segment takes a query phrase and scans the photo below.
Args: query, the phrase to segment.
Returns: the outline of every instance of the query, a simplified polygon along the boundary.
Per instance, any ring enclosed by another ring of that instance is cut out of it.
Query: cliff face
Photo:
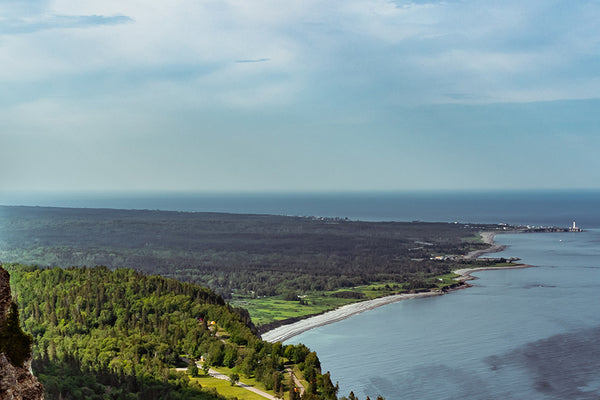
[[[7,350],[0,352],[0,400],[35,400],[44,399],[44,392],[43,387],[36,377],[30,372],[31,358],[31,352],[29,351],[25,354],[18,357],[23,359],[22,363],[16,362],[7,356]],[[0,266],[0,350],[14,349],[12,341],[16,337],[14,333],[15,314],[11,317],[12,299],[8,272]],[[23,342],[20,339],[21,343],[17,343],[17,348]]]
[[[12,301],[11,291],[9,282],[10,276],[8,272],[2,268],[0,263],[0,331],[4,325],[9,312]]]

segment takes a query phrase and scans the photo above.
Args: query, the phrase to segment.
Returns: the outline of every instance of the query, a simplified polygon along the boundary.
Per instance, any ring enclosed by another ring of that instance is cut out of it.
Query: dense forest
[[[365,222],[342,219],[208,213],[173,212],[142,210],[80,209],[0,206],[0,257],[3,261],[48,266],[88,266],[105,265],[111,268],[126,267],[207,286],[228,300],[234,293],[243,295],[270,296],[294,292],[331,290],[378,282],[401,283],[420,282],[429,277],[445,274],[459,262],[449,260],[443,263],[430,258],[440,255],[457,255],[486,246],[474,240],[477,231],[503,229],[495,225],[479,225],[413,222]]]
[[[303,399],[337,399],[337,387],[332,384],[329,374],[322,374],[317,355],[302,344],[284,346],[280,343],[268,343],[257,338],[246,310],[233,308],[224,302],[222,298],[204,287],[157,276],[149,276],[131,269],[117,269],[112,271],[105,267],[85,268],[44,268],[10,264],[3,266],[11,273],[11,285],[16,296],[25,330],[33,335],[34,351],[33,369],[46,388],[46,399],[223,399],[221,395],[193,383],[185,372],[175,372],[174,366],[187,366],[182,358],[203,359],[211,366],[227,366],[246,376],[251,376],[282,397],[290,391],[283,378],[284,367],[297,368],[308,385]]]
[[[222,395],[202,387],[184,372],[176,372],[174,367],[186,367],[186,361],[203,359],[208,366],[232,368],[235,372],[254,379],[282,398],[297,399],[293,382],[284,378],[283,370],[296,369],[308,387],[301,399],[337,399],[337,390],[328,373],[322,373],[317,355],[305,346],[274,344],[260,340],[247,310],[226,303],[233,296],[276,296],[303,304],[297,293],[311,291],[318,293],[379,282],[390,290],[420,290],[431,286],[431,280],[466,262],[460,255],[487,246],[475,238],[479,231],[505,229],[501,226],[413,222],[367,222],[326,218],[172,212],[141,210],[80,209],[0,206],[0,260],[16,263],[7,265],[25,329],[34,339],[34,370],[46,387],[47,399],[223,399]],[[330,295],[352,301],[364,298],[364,293],[350,290],[334,292]]]

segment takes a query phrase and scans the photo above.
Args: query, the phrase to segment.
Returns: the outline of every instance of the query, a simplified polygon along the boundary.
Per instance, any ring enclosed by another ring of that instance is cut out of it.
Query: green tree
[[[210,365],[208,361],[204,361],[202,365],[202,369],[205,375],[209,375]]]
[[[297,400],[301,397],[299,397],[298,388],[294,385],[293,384],[290,388],[289,395],[289,400]]]
[[[223,361],[223,364],[227,367],[232,368],[234,367],[238,357],[238,354],[237,347],[230,345],[226,345],[225,353]]]
[[[199,375],[199,371],[198,367],[194,358],[193,357],[190,361],[187,372],[193,377],[198,377]]]
[[[230,379],[231,386],[234,386],[238,381],[239,383],[239,374],[238,374],[234,372],[229,377],[229,381]]]

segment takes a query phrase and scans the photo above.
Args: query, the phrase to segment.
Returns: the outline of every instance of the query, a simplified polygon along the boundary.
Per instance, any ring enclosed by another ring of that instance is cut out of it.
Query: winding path
[[[268,399],[273,400],[280,400],[280,398],[274,396],[261,390],[254,387],[241,382],[237,382],[236,385]],[[214,378],[229,381],[230,379],[228,376],[212,369],[209,369],[209,375]],[[176,370],[182,372],[186,372],[188,368],[176,368]],[[199,363],[197,363],[198,367],[200,368],[203,366]],[[296,380],[295,376],[294,377]]]
[[[298,387],[300,392],[300,396],[303,396],[305,391],[305,389],[301,382],[300,381],[293,372],[294,371],[290,368],[286,368],[286,371],[288,371],[296,387],[297,386]]]

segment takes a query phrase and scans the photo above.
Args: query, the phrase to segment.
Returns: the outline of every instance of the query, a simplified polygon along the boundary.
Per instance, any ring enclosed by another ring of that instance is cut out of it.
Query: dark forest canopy
[[[454,264],[430,260],[434,255],[460,255],[485,245],[474,239],[477,232],[504,228],[496,225],[408,222],[363,222],[343,219],[209,213],[172,212],[143,210],[82,209],[0,206],[0,257],[3,261],[46,266],[86,266],[105,265],[111,268],[127,267],[184,281],[205,284],[228,300],[232,293],[262,295],[284,294],[290,291],[331,290],[376,282],[407,282],[447,273]]]

